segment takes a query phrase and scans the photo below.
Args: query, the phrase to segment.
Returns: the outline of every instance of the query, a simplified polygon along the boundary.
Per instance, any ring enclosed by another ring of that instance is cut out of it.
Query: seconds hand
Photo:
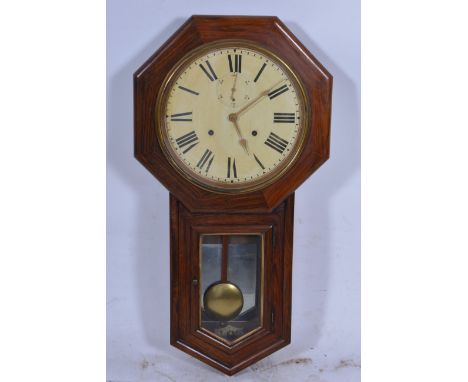
[[[236,90],[237,74],[236,72],[235,76],[233,86],[231,89],[231,101],[234,102],[235,102],[234,94]]]

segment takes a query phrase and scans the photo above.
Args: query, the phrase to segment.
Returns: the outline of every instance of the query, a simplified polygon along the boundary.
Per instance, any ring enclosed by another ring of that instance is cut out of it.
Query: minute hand
[[[270,88],[264,91],[258,96],[235,113],[238,118],[242,113],[243,113],[253,106],[264,97],[270,93],[274,88],[278,86],[283,82],[286,81],[283,79],[274,85]]]

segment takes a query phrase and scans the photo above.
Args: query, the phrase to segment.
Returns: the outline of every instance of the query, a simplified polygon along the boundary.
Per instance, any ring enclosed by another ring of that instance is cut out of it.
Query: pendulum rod
[[[222,238],[222,248],[221,269],[221,282],[225,282],[224,283],[228,281],[228,244],[229,236],[227,235],[223,235]]]

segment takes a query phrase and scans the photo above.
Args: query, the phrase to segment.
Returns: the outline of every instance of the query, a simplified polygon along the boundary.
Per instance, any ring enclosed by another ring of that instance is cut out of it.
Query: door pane
[[[203,235],[201,243],[201,278],[200,282],[202,292],[210,285],[220,279],[221,275],[221,265],[222,243],[222,239],[220,235]],[[203,309],[203,298],[201,298],[201,305]]]
[[[257,292],[257,276],[262,267],[256,262],[260,261],[259,251],[261,248],[261,237],[257,235],[235,235],[229,236],[228,279],[239,287],[243,293],[244,301],[244,305],[241,314],[255,307],[257,302],[256,297],[260,295]]]
[[[259,327],[261,323],[262,307],[262,283],[263,253],[262,236],[257,234],[253,235],[242,235],[225,235],[223,241],[223,235],[211,236],[209,241],[216,244],[216,251],[212,250],[210,246],[206,245],[208,236],[203,235],[201,254],[202,258],[201,267],[202,281],[202,286],[200,296],[201,300],[201,326],[226,342],[233,342]],[[214,266],[219,266],[219,272],[209,272],[212,277],[208,278],[204,275],[208,272],[202,268],[208,264]],[[207,253],[211,250],[217,259],[205,264],[203,260],[207,258]],[[226,261],[222,261],[223,254],[227,257]],[[227,269],[222,273],[223,264]],[[224,252],[222,246],[224,241],[225,248]],[[223,275],[227,275],[226,279],[222,279]]]

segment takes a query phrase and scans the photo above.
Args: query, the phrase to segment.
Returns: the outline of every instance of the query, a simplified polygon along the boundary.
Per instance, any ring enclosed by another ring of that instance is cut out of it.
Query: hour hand
[[[248,155],[250,155],[250,153],[248,149],[248,145],[246,140],[242,135],[240,128],[237,121],[237,115],[234,113],[233,113],[229,115],[229,120],[233,123],[239,138],[239,143],[243,148]]]
[[[240,144],[248,155],[250,155],[250,152],[249,151],[247,142],[245,138],[241,138],[239,141]]]

